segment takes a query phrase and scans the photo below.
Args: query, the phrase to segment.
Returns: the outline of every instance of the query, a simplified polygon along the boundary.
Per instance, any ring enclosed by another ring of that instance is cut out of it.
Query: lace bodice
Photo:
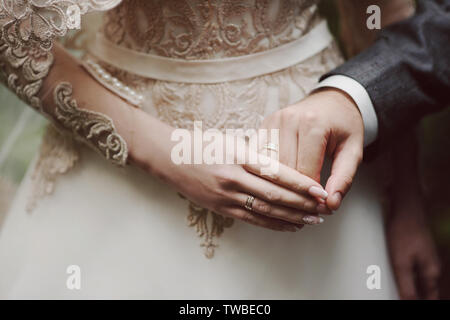
[[[106,14],[102,30],[107,39],[119,45],[142,52],[155,54],[167,57],[187,59],[203,59],[229,57],[253,53],[273,48],[296,39],[308,32],[318,22],[317,6],[318,0],[244,0],[240,1],[230,0],[126,0],[120,5]]]

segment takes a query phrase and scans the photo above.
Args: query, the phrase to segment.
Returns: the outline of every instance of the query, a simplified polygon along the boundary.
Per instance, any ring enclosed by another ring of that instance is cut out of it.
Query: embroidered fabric
[[[0,0],[0,79],[23,100],[41,113],[46,114],[43,108],[40,92],[44,82],[55,60],[52,50],[55,39],[65,35],[71,29],[79,29],[82,15],[92,11],[111,9],[122,0]],[[81,138],[88,139],[89,144],[97,149],[116,164],[122,165],[126,164],[127,149],[123,140],[115,132],[111,120],[99,114],[78,109],[74,101],[66,101],[62,95],[58,107],[56,116],[47,114],[50,118],[62,121],[62,127],[70,130]],[[58,144],[52,144],[54,148],[48,148],[48,144],[56,136],[51,129],[44,140],[41,151],[46,157],[39,160],[33,180],[36,181],[30,207],[35,203],[35,199],[40,195],[51,193],[57,174],[65,172],[74,165],[76,159],[74,145],[66,143],[60,143],[59,155],[68,155],[55,162],[52,156]],[[62,85],[66,89],[61,91],[61,84],[57,89],[58,93],[67,93],[67,85]],[[93,141],[103,135],[106,140]]]
[[[73,133],[75,138],[86,144],[102,154],[105,158],[120,166],[125,166],[128,155],[128,149],[124,140],[117,132],[112,120],[107,116],[100,113],[78,108],[76,100],[72,97],[73,89],[71,83],[62,82],[55,87],[54,92],[54,101],[56,105],[55,114],[60,123],[64,128]]]
[[[75,166],[80,157],[74,139],[69,135],[56,129],[54,125],[49,125],[47,129],[40,148],[40,153],[37,162],[33,168],[32,179],[32,191],[27,203],[27,210],[30,214],[37,204],[38,200],[53,193],[56,181],[59,176],[66,173]]]
[[[80,27],[81,15],[94,10],[104,10],[118,4],[121,0],[21,0],[17,1],[7,0],[0,0],[0,66],[2,70],[2,80],[22,99],[38,110],[42,111],[41,102],[37,95],[42,86],[42,82],[47,75],[54,61],[53,55],[50,51],[56,37],[64,36],[69,29],[75,29]]]
[[[226,228],[230,228],[234,222],[233,218],[225,217],[195,204],[189,200],[189,212],[187,219],[188,226],[193,227],[198,235],[202,240],[200,247],[204,248],[204,255],[209,259],[214,258],[215,249],[219,246],[215,240],[216,237],[220,237],[222,235]],[[182,194],[178,194],[183,199],[187,199]]]
[[[114,43],[136,51],[155,54],[159,56],[187,59],[205,59],[229,57],[244,55],[271,49],[299,38],[310,30],[320,20],[317,10],[317,4],[320,0],[281,0],[277,1],[265,0],[215,0],[211,1],[197,0],[130,0],[124,2],[116,8],[107,12],[102,31],[107,38]]]

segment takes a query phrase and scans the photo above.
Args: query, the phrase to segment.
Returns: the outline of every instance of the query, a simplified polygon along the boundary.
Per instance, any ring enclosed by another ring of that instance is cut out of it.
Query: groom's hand
[[[364,130],[362,117],[356,105],[350,97],[338,89],[326,88],[318,91],[301,101],[277,112],[265,119],[262,126],[263,128],[280,130],[280,148],[279,160],[283,163],[318,181],[320,180],[320,175],[325,155],[328,154],[333,160],[331,173],[325,188],[328,193],[327,206],[332,210],[337,210],[341,204],[343,198],[350,188],[358,167],[362,159],[363,151]]]

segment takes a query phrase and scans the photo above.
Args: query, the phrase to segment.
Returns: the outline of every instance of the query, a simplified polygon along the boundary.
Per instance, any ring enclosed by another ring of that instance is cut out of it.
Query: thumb
[[[340,206],[344,197],[351,187],[359,165],[362,160],[363,149],[362,142],[358,139],[346,140],[343,144],[337,146],[333,159],[331,174],[328,180],[325,188],[329,195],[327,202],[327,206],[332,210],[337,210]]]

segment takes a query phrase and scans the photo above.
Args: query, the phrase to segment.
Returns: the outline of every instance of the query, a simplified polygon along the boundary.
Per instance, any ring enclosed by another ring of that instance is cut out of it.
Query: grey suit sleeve
[[[375,109],[379,121],[378,144],[390,139],[398,131],[414,125],[426,114],[437,111],[450,103],[450,0],[419,0],[416,15],[408,19],[383,30],[374,45],[362,53],[323,77],[322,79],[332,75],[344,75],[354,79],[363,85],[369,94]]]

